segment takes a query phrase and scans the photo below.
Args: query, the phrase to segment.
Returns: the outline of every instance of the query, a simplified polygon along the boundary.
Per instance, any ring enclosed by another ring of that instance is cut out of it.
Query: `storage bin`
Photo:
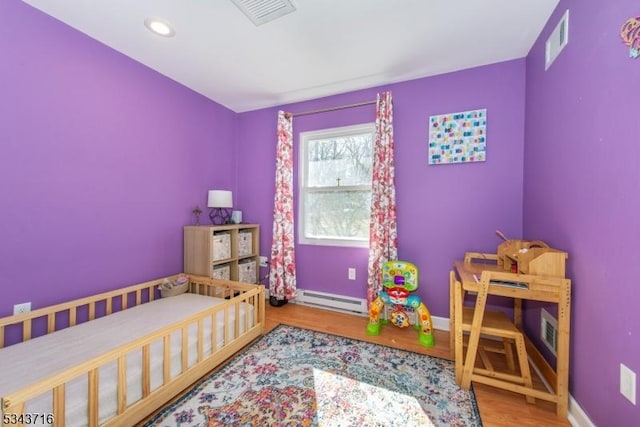
[[[244,256],[251,255],[253,251],[252,250],[252,233],[249,231],[240,231],[238,234],[238,256]]]
[[[226,280],[230,280],[230,265],[228,264],[223,264],[221,265],[217,265],[213,267],[213,278],[218,279]]]
[[[222,233],[214,233],[213,238],[213,252],[212,257],[213,261],[217,261],[231,258],[231,249],[230,234],[226,232]]]
[[[242,282],[253,283],[257,283],[257,275],[256,262],[252,260],[245,260],[238,263],[238,281]]]

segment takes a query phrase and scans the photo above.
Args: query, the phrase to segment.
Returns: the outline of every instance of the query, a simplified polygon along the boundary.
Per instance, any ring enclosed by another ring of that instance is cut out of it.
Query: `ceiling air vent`
[[[258,26],[275,19],[295,11],[295,7],[291,1],[287,0],[231,0],[256,26]]]

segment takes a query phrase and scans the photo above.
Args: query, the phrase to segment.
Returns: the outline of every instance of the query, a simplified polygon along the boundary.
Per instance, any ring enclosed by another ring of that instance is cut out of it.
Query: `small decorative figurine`
[[[194,210],[192,211],[196,218],[195,225],[198,226],[200,225],[200,215],[202,212],[202,210],[198,207],[200,206],[196,206]]]
[[[626,21],[623,25],[621,29],[621,37],[623,41],[629,48],[629,58],[640,58],[640,16],[637,17],[633,17]]]

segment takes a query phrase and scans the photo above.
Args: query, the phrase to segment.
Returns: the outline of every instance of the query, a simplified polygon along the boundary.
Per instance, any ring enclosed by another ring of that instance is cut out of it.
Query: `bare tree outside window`
[[[362,246],[368,242],[369,234],[369,218],[371,198],[371,185],[374,130],[373,124],[369,124],[301,134],[303,148],[301,156],[301,183],[300,187],[301,199],[301,239],[302,243],[335,244]]]

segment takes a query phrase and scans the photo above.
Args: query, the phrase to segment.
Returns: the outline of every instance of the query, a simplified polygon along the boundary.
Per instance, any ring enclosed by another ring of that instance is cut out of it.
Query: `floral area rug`
[[[145,426],[331,426],[482,426],[473,391],[461,389],[455,384],[454,362],[415,353],[284,325],[280,325],[229,361],[217,371],[203,379],[174,403],[157,413]]]

